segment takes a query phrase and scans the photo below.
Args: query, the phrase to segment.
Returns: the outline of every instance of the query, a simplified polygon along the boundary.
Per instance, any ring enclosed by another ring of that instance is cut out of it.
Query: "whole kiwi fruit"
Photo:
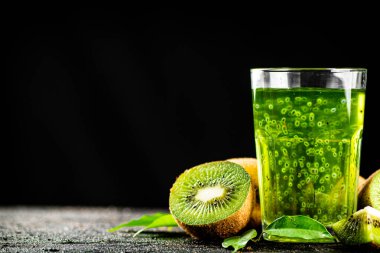
[[[200,239],[218,239],[230,237],[237,234],[248,224],[252,210],[252,195],[251,180],[249,174],[238,164],[226,161],[217,161],[199,165],[185,171],[177,178],[170,191],[169,204],[170,211],[180,227],[193,237]]]
[[[241,158],[231,158],[226,161],[228,161],[239,164],[240,165],[245,169],[250,176],[251,178],[251,185],[253,193],[254,193],[252,198],[253,206],[251,215],[250,224],[253,228],[260,229],[261,227],[261,213],[260,202],[259,191],[258,178],[257,159],[249,157],[243,157]]]

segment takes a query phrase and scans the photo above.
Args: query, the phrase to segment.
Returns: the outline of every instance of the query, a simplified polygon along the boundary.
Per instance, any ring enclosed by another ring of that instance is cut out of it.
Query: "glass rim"
[[[314,72],[324,72],[337,73],[358,72],[367,72],[367,68],[307,68],[287,67],[274,67],[270,68],[251,68],[250,71],[253,72],[261,71],[262,72]]]

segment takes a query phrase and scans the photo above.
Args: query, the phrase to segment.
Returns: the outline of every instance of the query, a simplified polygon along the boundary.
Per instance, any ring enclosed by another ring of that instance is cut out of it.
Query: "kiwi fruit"
[[[356,212],[348,218],[339,221],[333,224],[331,227],[335,234],[342,243],[353,245],[370,244],[376,247],[380,247],[380,211],[368,206]]]
[[[180,227],[193,237],[200,239],[215,239],[226,238],[237,234],[248,224],[252,210],[252,195],[251,180],[249,174],[238,164],[226,161],[218,161],[199,165],[185,171],[177,178],[170,191],[169,204],[170,211]]]
[[[380,169],[376,171],[366,180],[366,181],[359,193],[358,206],[359,208],[363,208],[366,206],[370,206],[378,210],[380,210]]]
[[[240,165],[245,169],[250,176],[251,178],[251,185],[253,193],[253,199],[252,197],[253,207],[250,222],[251,226],[257,229],[261,228],[261,210],[260,206],[259,189],[258,180],[257,159],[254,158],[245,157],[241,158],[233,158],[226,160],[228,161],[239,164]]]

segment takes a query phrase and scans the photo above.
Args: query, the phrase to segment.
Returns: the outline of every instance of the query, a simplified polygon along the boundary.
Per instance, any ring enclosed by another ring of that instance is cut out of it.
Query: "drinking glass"
[[[302,242],[302,239],[294,239],[269,235],[265,233],[266,227],[276,219],[284,215],[305,215],[320,221],[323,225],[328,225],[351,215],[357,209],[357,188],[364,115],[365,93],[367,70],[362,68],[269,68],[265,69],[252,69],[251,74],[256,151],[258,162],[259,188],[263,230],[265,240],[288,242],[291,241]]]

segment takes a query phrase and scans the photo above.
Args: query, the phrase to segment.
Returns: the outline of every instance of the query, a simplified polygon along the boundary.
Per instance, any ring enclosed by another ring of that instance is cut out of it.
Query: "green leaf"
[[[329,233],[324,225],[317,221],[307,216],[298,215],[296,216],[283,216],[279,218],[274,221],[266,228],[265,233],[270,236],[277,237],[282,237],[282,239],[296,242],[300,240],[304,242],[332,243],[336,241],[333,236]]]
[[[122,228],[126,227],[145,226],[143,230],[148,228],[161,227],[170,227],[177,226],[177,225],[174,219],[171,214],[163,213],[159,212],[151,215],[144,215],[137,219],[130,220],[129,222],[123,223],[115,227],[111,228],[106,231],[110,232],[114,232]],[[143,231],[141,229],[141,231],[137,232],[139,233]]]
[[[223,241],[222,246],[225,248],[229,248],[227,247],[231,246],[235,249],[234,250],[233,252],[237,252],[238,250],[243,248],[247,245],[248,241],[256,237],[257,235],[257,233],[255,229],[251,229],[247,231],[240,236],[235,236],[228,238],[227,238]]]
[[[110,232],[114,232],[122,228],[127,227],[142,226],[146,226],[152,223],[153,221],[162,216],[167,215],[167,213],[161,213],[160,212],[150,215],[144,215],[137,219],[133,219],[128,222],[120,224],[118,226],[111,228],[106,231]]]
[[[150,228],[165,227],[173,227],[178,226],[175,220],[171,214],[166,214],[156,219],[151,223],[134,234],[133,237],[134,237],[143,231]]]

